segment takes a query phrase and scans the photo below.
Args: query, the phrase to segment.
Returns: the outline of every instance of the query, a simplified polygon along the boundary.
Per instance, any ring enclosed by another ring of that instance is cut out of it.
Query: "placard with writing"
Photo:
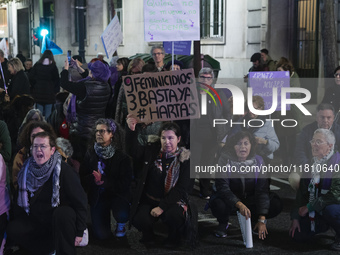
[[[117,49],[120,43],[122,42],[123,38],[121,30],[121,26],[118,18],[116,14],[115,16],[111,21],[109,25],[106,28],[101,36],[101,38],[106,54],[107,58],[110,58]]]
[[[134,115],[141,122],[148,122],[172,120],[190,119],[199,118],[200,116],[198,98],[193,68],[179,71],[174,71],[149,73],[138,75],[124,76],[123,81],[126,99],[129,113]]]
[[[264,110],[267,110],[271,108],[273,100],[273,88],[277,88],[277,93],[278,103],[276,111],[281,111],[281,87],[290,87],[290,76],[289,71],[273,71],[271,72],[249,72],[249,84],[253,89],[253,95],[257,95],[261,96],[264,100],[265,104]],[[290,104],[286,104],[286,110],[290,110]],[[290,98],[290,94],[287,92],[286,99]]]
[[[199,5],[200,1],[195,0],[191,1],[187,0],[144,0],[144,40],[148,42],[157,41],[177,41],[200,40],[200,16]]]
[[[175,41],[174,44],[174,54],[179,55],[190,55],[191,49],[191,41]],[[163,47],[166,53],[168,53],[172,54],[172,42],[163,42]]]

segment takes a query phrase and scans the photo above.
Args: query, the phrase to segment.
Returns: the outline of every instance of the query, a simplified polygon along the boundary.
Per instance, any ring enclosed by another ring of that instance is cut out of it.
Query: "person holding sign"
[[[142,177],[138,184],[131,210],[131,219],[132,223],[143,235],[141,242],[147,244],[155,243],[155,236],[153,230],[153,224],[160,219],[168,226],[169,232],[168,237],[165,242],[166,247],[176,247],[180,245],[180,240],[183,233],[186,212],[188,207],[188,191],[190,184],[190,151],[179,145],[181,138],[180,128],[177,124],[169,122],[164,122],[159,131],[160,142],[149,144],[141,154],[144,162]]]
[[[217,178],[215,182],[216,190],[209,202],[210,207],[213,215],[217,218],[219,225],[215,231],[215,236],[220,237],[226,237],[227,235],[229,216],[238,210],[246,219],[251,218],[254,225],[254,230],[258,229],[259,239],[264,240],[268,234],[266,223],[266,219],[276,217],[282,211],[282,205],[278,196],[269,192],[269,180],[264,176],[260,176],[261,167],[264,163],[262,157],[255,154],[256,150],[256,142],[255,137],[248,132],[241,131],[227,139],[226,145],[222,150],[221,156],[218,162],[218,166],[228,166],[236,170],[233,172],[225,173],[225,178]],[[258,171],[253,171],[249,172],[241,171],[242,167],[247,168],[258,169]]]
[[[150,53],[155,63],[156,68],[157,66],[158,71],[165,71],[164,63],[165,51],[163,47],[164,46],[158,45],[154,46],[153,46]]]

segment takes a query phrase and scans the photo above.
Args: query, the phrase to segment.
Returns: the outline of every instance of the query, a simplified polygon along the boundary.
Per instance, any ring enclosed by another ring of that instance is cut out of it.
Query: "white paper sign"
[[[200,13],[199,6],[200,0],[194,0],[190,1],[182,0],[144,0],[144,39],[146,42],[159,41],[181,41],[200,40],[200,21],[199,17]]]
[[[123,38],[121,30],[121,26],[118,18],[116,14],[115,17],[112,19],[110,23],[104,31],[102,35],[101,34],[101,38],[106,54],[107,58],[110,58],[117,49]]]
[[[251,220],[249,217],[246,221],[246,218],[238,211],[237,210],[237,214],[239,222],[242,235],[244,244],[246,247],[247,248],[253,248],[252,227],[251,229]]]

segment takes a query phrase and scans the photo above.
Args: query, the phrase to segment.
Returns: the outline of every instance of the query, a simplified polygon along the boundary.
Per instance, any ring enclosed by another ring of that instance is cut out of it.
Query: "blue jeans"
[[[110,212],[112,211],[113,216],[117,223],[125,223],[129,220],[129,216],[130,206],[128,201],[125,197],[113,196],[109,198],[107,197],[99,196],[96,204],[91,206],[91,217],[93,226],[93,230],[96,238],[101,239],[107,239],[111,237],[111,218]]]
[[[50,116],[52,112],[53,104],[40,104],[36,103],[36,109],[40,110],[43,116],[45,116],[45,120]]]
[[[305,217],[301,217],[299,221],[300,225],[301,232],[295,231],[294,240],[299,241],[306,241],[310,239],[315,235],[320,233],[325,232],[331,227],[335,230],[337,236],[340,236],[340,204],[333,204],[325,207],[322,211],[322,215],[317,213],[315,217],[315,232],[311,232],[311,222],[308,213]]]

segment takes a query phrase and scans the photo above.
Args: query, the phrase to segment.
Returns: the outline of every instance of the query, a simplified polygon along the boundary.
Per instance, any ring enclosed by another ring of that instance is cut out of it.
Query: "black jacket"
[[[73,168],[63,161],[61,162],[60,183],[60,206],[69,206],[76,212],[76,236],[82,237],[83,233],[87,226],[86,224],[87,214],[87,201],[86,194],[81,186],[79,177]],[[41,224],[45,224],[52,227],[52,218],[54,210],[51,203],[52,193],[52,184],[53,172],[49,179],[42,187],[42,188],[34,202],[30,201],[30,212],[29,217],[31,217]],[[23,217],[27,217],[27,215],[23,208],[20,207],[14,202],[14,211],[13,220]]]
[[[32,94],[36,102],[40,104],[55,104],[55,94],[59,92],[60,88],[59,79],[59,75],[58,70],[55,64],[45,65],[37,63],[33,66],[32,70],[29,74],[29,80],[32,86]]]
[[[12,100],[13,100],[15,96],[20,95],[26,94],[30,94],[30,84],[27,76],[22,69],[21,71],[17,72],[11,79],[10,85],[8,88],[8,92],[11,99]]]
[[[268,214],[270,204],[269,189],[269,183],[267,178],[256,178],[254,173],[250,173],[241,178],[220,178],[215,180],[216,190],[216,196],[223,200],[224,202],[232,207],[234,207],[237,202],[240,201],[246,205],[256,204],[257,212],[255,212],[259,215],[264,215]],[[229,156],[226,154],[222,154],[219,160],[218,166],[225,166],[229,160]]]
[[[73,94],[77,96],[76,109],[77,117],[77,121],[71,124],[70,129],[70,135],[75,134],[81,137],[88,139],[91,137],[91,134],[94,123],[100,118],[105,118],[105,112],[106,108],[110,95],[110,87],[107,82],[103,82],[91,80],[76,82],[72,82],[68,81],[68,71],[64,69],[61,73],[61,87],[67,90]],[[82,94],[83,91],[85,91],[85,97],[80,99],[78,93]],[[83,89],[79,88],[83,87]]]
[[[190,159],[189,161],[190,154],[190,150],[183,150],[179,157],[180,163],[180,172],[178,180],[174,187],[170,190],[167,194],[160,198],[159,207],[164,211],[178,202],[182,200],[187,202],[188,197],[188,193],[190,186]],[[133,202],[131,208],[131,220],[134,216],[135,212],[136,212],[146,185],[151,185],[148,182],[148,178],[153,178],[149,175],[155,174],[155,171],[160,171],[156,167],[154,163],[160,151],[160,143],[152,143],[144,147],[144,151],[138,155],[144,159],[144,168],[143,166],[141,177],[138,181],[137,189],[134,193]]]
[[[103,184],[99,186],[95,184],[94,179],[92,173],[94,170],[98,171],[98,164],[99,158],[95,152],[93,148],[92,148],[87,151],[84,160],[80,167],[80,173],[83,184],[88,194],[89,202],[92,205],[96,204],[98,196],[102,196],[110,198],[113,196],[118,196],[126,198],[128,201],[130,198],[130,186],[132,178],[132,169],[131,160],[129,156],[120,150],[116,150],[115,154],[110,158],[102,161],[105,165],[104,171],[105,175],[102,175]]]
[[[339,101],[340,95],[340,86],[338,85],[334,85],[330,87],[325,91],[324,97],[322,101],[322,103],[326,103],[330,104],[334,107],[335,113],[336,114],[340,109],[340,99]]]

